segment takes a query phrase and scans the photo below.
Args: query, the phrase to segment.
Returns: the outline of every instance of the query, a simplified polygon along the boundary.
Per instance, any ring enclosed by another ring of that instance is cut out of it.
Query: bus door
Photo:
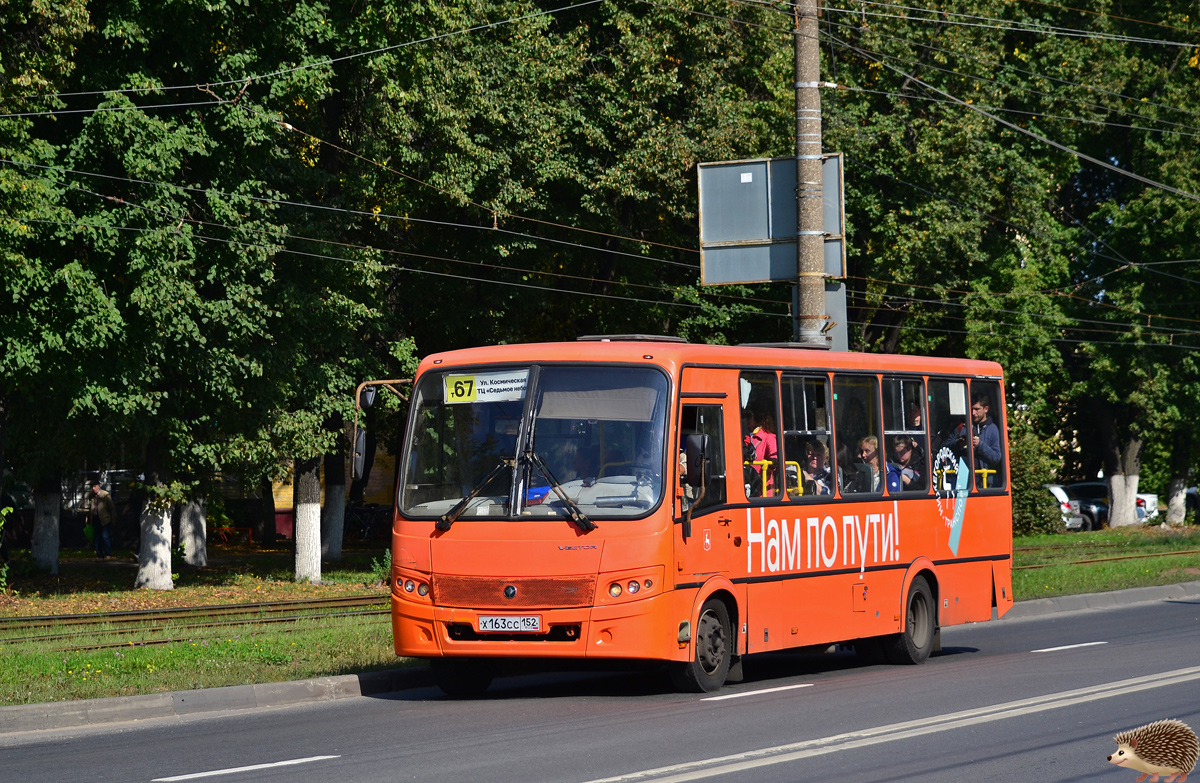
[[[689,400],[685,394],[681,408],[678,449],[679,471],[676,517],[679,522],[676,536],[679,577],[683,582],[692,583],[717,573],[728,573],[735,548],[730,511],[727,507],[727,464],[725,428],[726,413],[724,404],[720,400],[706,399]],[[708,436],[708,465],[707,480],[703,486],[693,486],[687,482],[687,462],[686,447],[688,436],[694,434]],[[682,521],[690,518],[690,526]]]

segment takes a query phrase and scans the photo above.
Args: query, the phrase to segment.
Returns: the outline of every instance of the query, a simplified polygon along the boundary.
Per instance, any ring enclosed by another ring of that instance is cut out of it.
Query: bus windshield
[[[427,372],[418,384],[414,398],[414,418],[407,441],[399,507],[407,517],[438,517],[456,510],[453,518],[569,516],[572,504],[589,518],[639,517],[656,507],[662,498],[665,461],[665,423],[668,388],[666,376],[656,369],[606,366],[547,366],[481,370],[461,369]],[[521,424],[526,409],[530,420]]]

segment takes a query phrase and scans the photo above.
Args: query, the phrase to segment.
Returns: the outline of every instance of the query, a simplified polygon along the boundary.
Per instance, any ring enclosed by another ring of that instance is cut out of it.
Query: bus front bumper
[[[396,655],[426,658],[448,656],[591,658],[684,660],[688,650],[677,641],[680,621],[687,619],[691,608],[690,598],[672,591],[642,599],[604,606],[563,609],[533,609],[521,612],[437,607],[392,596],[392,622]],[[493,633],[479,631],[479,617],[539,617],[541,631],[534,633]]]

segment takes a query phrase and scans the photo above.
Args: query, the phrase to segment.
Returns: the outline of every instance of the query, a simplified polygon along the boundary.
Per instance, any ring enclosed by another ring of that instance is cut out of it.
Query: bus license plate
[[[541,616],[478,616],[478,632],[541,632]]]

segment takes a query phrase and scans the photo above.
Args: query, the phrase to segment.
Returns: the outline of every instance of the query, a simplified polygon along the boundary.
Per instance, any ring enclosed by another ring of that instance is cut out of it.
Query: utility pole
[[[794,9],[796,117],[797,213],[797,278],[793,298],[793,340],[799,343],[824,345],[825,308],[823,207],[822,200],[822,133],[818,31],[818,0],[797,0]]]

